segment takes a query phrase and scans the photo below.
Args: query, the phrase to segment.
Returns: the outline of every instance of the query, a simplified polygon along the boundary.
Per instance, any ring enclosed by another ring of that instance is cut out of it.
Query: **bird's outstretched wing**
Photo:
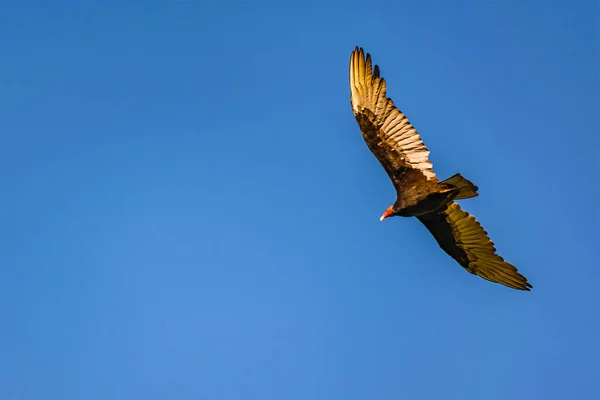
[[[501,256],[497,255],[495,247],[487,233],[475,218],[460,208],[457,203],[451,202],[443,212],[427,214],[418,217],[435,238],[441,248],[469,272],[490,281],[502,284],[515,289],[529,291],[532,287],[524,276],[519,273],[515,267],[504,260]]]
[[[363,49],[356,47],[352,53],[350,60],[349,77],[351,92],[351,103],[354,114],[367,144],[384,168],[392,180],[396,184],[395,177],[399,171],[404,171],[408,168],[419,170],[429,180],[438,181],[432,168],[432,164],[428,159],[429,151],[422,141],[418,133],[405,116],[386,95],[386,82],[380,75],[378,65],[372,66],[370,54],[365,55]]]

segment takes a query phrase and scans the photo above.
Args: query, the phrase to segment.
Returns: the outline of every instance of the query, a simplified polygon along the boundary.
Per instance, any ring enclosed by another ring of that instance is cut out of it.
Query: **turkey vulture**
[[[349,76],[352,110],[368,147],[382,165],[396,189],[397,198],[394,204],[387,208],[381,217],[381,221],[391,216],[417,217],[431,233],[441,248],[469,272],[487,280],[520,290],[529,291],[532,286],[514,267],[497,254],[494,244],[480,224],[473,216],[462,210],[455,201],[478,196],[478,187],[458,173],[443,181],[439,181],[428,158],[429,151],[422,141],[418,133],[405,116],[386,95],[386,83],[376,64],[373,68],[370,53],[365,55],[363,49],[356,47],[350,58]]]

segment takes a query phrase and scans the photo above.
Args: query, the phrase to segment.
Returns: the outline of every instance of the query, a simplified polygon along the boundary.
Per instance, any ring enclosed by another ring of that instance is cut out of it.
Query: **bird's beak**
[[[392,208],[392,206],[388,207],[380,218],[380,221],[384,221],[383,220],[391,215],[393,211]]]

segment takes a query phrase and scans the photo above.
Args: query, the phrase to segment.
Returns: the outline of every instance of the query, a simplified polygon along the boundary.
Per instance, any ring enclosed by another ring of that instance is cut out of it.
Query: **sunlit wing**
[[[436,239],[441,248],[469,272],[490,281],[499,283],[512,288],[529,291],[531,287],[526,278],[518,272],[516,268],[504,260],[501,256],[497,255],[494,244],[478,221],[471,215],[461,209],[457,203],[452,202],[444,212],[427,214],[418,217]]]
[[[386,96],[386,82],[380,75],[378,65],[372,66],[371,58],[368,53],[365,58],[363,49],[357,47],[351,54],[349,73],[351,93],[351,103],[354,114],[367,144],[391,177],[399,170],[407,168],[413,168],[419,170],[429,180],[438,180],[432,168],[432,164],[428,159],[429,151],[421,140],[419,134],[406,117],[394,104],[392,100]]]

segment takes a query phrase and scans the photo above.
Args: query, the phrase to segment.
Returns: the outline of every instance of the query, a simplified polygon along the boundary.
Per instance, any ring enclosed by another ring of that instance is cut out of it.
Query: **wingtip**
[[[516,288],[524,291],[532,291],[530,290],[534,287],[532,285],[525,276],[518,272],[516,268],[515,267],[515,271],[520,279],[518,280],[521,282],[519,282],[522,286]]]
[[[530,292],[533,287],[532,284],[527,281],[527,278],[517,272],[518,276],[523,279],[519,279],[519,281],[505,282],[507,281],[496,281],[496,282],[514,289],[522,291],[526,291]]]
[[[532,288],[533,288],[531,284],[528,283],[524,286],[526,287],[516,288],[517,289],[523,291],[525,291],[530,292]]]
[[[352,55],[356,55],[360,56],[364,58],[365,56],[365,52],[363,47],[359,46],[355,46],[355,48],[352,52]],[[369,53],[366,53],[366,57],[370,57]]]

